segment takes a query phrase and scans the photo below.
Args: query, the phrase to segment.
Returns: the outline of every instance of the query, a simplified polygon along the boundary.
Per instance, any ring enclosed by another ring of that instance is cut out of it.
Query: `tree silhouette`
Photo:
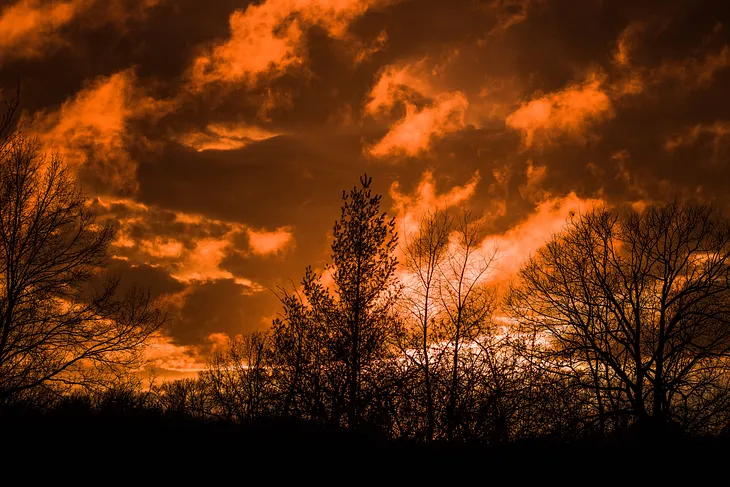
[[[239,421],[245,420],[249,421],[265,416],[271,404],[271,385],[269,361],[270,350],[268,341],[270,336],[265,332],[251,332],[228,341],[224,350],[214,351],[208,361],[206,369],[199,378],[209,390],[215,403],[221,411],[218,415],[228,420]]]
[[[642,211],[598,209],[574,218],[566,230],[555,237],[521,268],[519,285],[512,287],[507,303],[513,317],[526,332],[536,332],[539,339],[531,357],[539,363],[576,378],[585,390],[591,391],[595,415],[603,430],[609,419],[618,425],[620,416],[642,423],[663,425],[670,421],[680,421],[688,430],[709,427],[710,419],[719,420],[728,405],[727,373],[730,354],[730,223],[711,205],[672,201],[665,205],[651,206]]]
[[[122,297],[117,296],[118,279],[109,279],[99,286],[90,286],[103,266],[114,232],[110,224],[99,224],[87,209],[84,196],[77,187],[70,171],[58,156],[44,157],[35,143],[18,133],[11,133],[0,151],[0,395],[7,397],[37,387],[100,386],[133,365],[146,338],[162,324],[163,314],[151,303],[149,294],[134,288]]]
[[[391,346],[398,322],[393,311],[399,288],[394,278],[397,261],[393,254],[397,241],[393,220],[388,220],[385,214],[380,212],[381,195],[373,195],[370,188],[371,178],[365,176],[360,179],[360,186],[344,193],[341,217],[334,225],[332,249],[331,286],[323,284],[322,277],[308,268],[302,283],[303,301],[292,294],[284,294],[282,301],[285,320],[280,320],[275,326],[274,342],[291,343],[297,353],[285,355],[285,364],[296,377],[304,377],[304,366],[315,364],[316,374],[308,374],[310,393],[326,395],[326,406],[322,397],[312,398],[329,412],[330,421],[340,422],[343,415],[349,428],[358,428],[367,409],[373,410],[379,403],[378,399],[383,392],[385,386],[379,382],[378,370],[393,350]],[[291,405],[291,388],[298,386],[289,380],[287,408]]]
[[[421,372],[423,377],[424,396],[426,420],[425,440],[429,441],[433,439],[436,428],[434,369],[438,370],[439,364],[433,365],[440,357],[434,355],[434,341],[439,340],[437,319],[439,312],[438,304],[441,281],[441,266],[448,250],[449,236],[453,228],[453,217],[445,211],[436,211],[422,216],[417,232],[412,235],[406,235],[406,243],[403,249],[404,258],[403,267],[411,276],[405,295],[405,312],[416,322],[416,326],[410,329],[402,348],[404,353]]]
[[[485,251],[480,248],[481,226],[479,220],[473,217],[469,211],[464,211],[455,224],[455,242],[450,246],[441,269],[443,284],[440,289],[439,298],[443,311],[442,323],[446,346],[444,352],[449,355],[449,377],[446,383],[448,394],[446,409],[446,435],[448,439],[453,439],[459,426],[464,424],[460,417],[471,387],[462,388],[464,379],[469,379],[473,372],[475,346],[487,332],[494,306],[494,295],[488,287],[484,285],[484,280],[491,267],[494,257],[494,249]]]

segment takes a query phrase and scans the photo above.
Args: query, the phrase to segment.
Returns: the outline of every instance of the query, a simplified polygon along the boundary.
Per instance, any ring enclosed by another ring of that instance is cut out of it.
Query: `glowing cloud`
[[[179,272],[171,274],[174,278],[184,282],[234,278],[230,272],[221,270],[220,265],[225,256],[225,250],[230,244],[228,239],[205,238],[196,242],[195,247],[187,256]]]
[[[612,64],[621,71],[621,75],[617,77],[610,87],[615,96],[636,95],[645,91],[648,87],[662,84],[671,81],[678,83],[684,90],[696,90],[705,88],[712,84],[716,72],[726,68],[730,66],[730,47],[725,45],[718,51],[705,53],[704,57],[689,57],[679,60],[667,60],[655,67],[637,66],[632,58],[633,54],[639,47],[640,38],[647,26],[637,21],[632,21],[622,32],[616,42],[616,46],[613,52]]]
[[[197,373],[205,370],[205,358],[200,354],[200,350],[196,346],[176,345],[170,337],[159,334],[150,338],[145,353],[145,360],[156,372],[161,371],[164,376],[169,376],[171,372],[177,373],[182,376],[196,377]]]
[[[275,77],[285,73],[289,68],[302,65],[306,56],[305,33],[310,26],[319,26],[335,37],[344,37],[351,21],[360,16],[372,7],[390,2],[386,0],[267,0],[261,3],[248,5],[245,10],[236,10],[229,18],[230,37],[196,58],[193,63],[191,81],[193,89],[200,89],[209,83],[219,82],[256,84],[263,75]]]
[[[507,126],[522,132],[524,144],[530,147],[538,136],[548,140],[553,136],[569,134],[582,139],[587,128],[592,122],[608,118],[612,115],[611,104],[609,97],[602,89],[602,81],[598,75],[594,73],[583,83],[571,85],[560,91],[543,96],[522,104],[520,108],[509,115],[505,121]]]
[[[264,256],[282,253],[295,244],[291,228],[283,227],[270,231],[263,229],[254,229],[242,223],[212,219],[199,214],[175,212],[157,207],[144,205],[128,199],[111,199],[98,197],[88,203],[92,210],[101,218],[112,218],[118,226],[117,237],[111,246],[112,256],[128,261],[131,265],[144,264],[164,269],[176,280],[186,283],[212,281],[220,279],[230,279],[251,289],[259,289],[258,285],[249,279],[241,277],[221,268],[224,259],[235,253]],[[247,236],[248,246],[240,243]]]
[[[406,104],[406,114],[404,118],[397,122],[381,140],[368,149],[369,154],[376,157],[384,157],[390,155],[404,154],[410,156],[416,156],[429,150],[433,139],[461,130],[465,125],[464,120],[468,102],[465,96],[459,91],[438,96],[433,105],[420,109],[411,104]]]
[[[200,152],[207,150],[233,150],[241,148],[253,142],[265,140],[274,137],[278,134],[256,127],[246,125],[228,124],[209,124],[204,132],[190,132],[177,137],[177,141]]]
[[[68,164],[76,168],[89,165],[94,165],[94,175],[101,183],[103,192],[127,192],[136,190],[136,164],[127,153],[126,143],[132,135],[128,129],[128,122],[145,117],[161,117],[173,107],[170,103],[158,101],[144,95],[136,85],[136,79],[132,71],[127,70],[97,80],[66,101],[55,111],[40,111],[31,116],[25,115],[20,119],[20,126],[32,135],[37,136],[46,150],[58,151]]]
[[[594,199],[582,199],[572,192],[565,196],[549,198],[537,204],[535,211],[524,220],[504,233],[487,236],[481,244],[482,249],[487,252],[497,249],[497,259],[495,263],[495,272],[489,274],[489,279],[495,281],[508,279],[514,275],[531,254],[547,242],[552,235],[562,230],[572,215],[581,213],[604,203],[600,200]]]
[[[473,197],[480,179],[480,174],[476,171],[463,186],[455,185],[447,193],[437,194],[435,177],[431,171],[425,171],[415,191],[411,194],[402,193],[397,181],[392,184],[389,191],[390,196],[393,202],[393,209],[396,215],[399,232],[407,234],[418,230],[421,218],[430,211],[441,210],[457,206],[466,202]]]
[[[613,54],[613,63],[618,66],[624,68],[628,68],[632,66],[631,58],[632,52],[636,47],[638,40],[638,38],[642,30],[642,26],[639,22],[633,21],[621,33],[616,43],[616,47]]]
[[[71,21],[79,12],[88,8],[95,0],[70,0],[65,2],[43,3],[39,0],[20,0],[0,11],[0,52],[3,56],[25,58],[37,57],[43,54],[45,50],[57,46],[60,40],[56,34],[56,30]]]
[[[273,232],[259,231],[248,229],[249,244],[253,253],[259,255],[269,255],[283,252],[289,245],[293,243],[293,236],[290,230],[286,228],[280,228]]]
[[[366,114],[375,115],[391,109],[398,103],[408,101],[408,92],[413,92],[430,97],[434,91],[424,72],[424,60],[412,64],[404,63],[386,66],[380,73],[378,79],[369,93],[367,102],[364,108]]]

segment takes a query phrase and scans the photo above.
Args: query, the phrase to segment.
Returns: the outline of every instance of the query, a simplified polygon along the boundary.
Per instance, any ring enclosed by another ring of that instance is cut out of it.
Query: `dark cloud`
[[[198,283],[191,286],[184,297],[184,301],[178,312],[179,314],[171,321],[168,332],[176,345],[197,345],[204,344],[210,334],[223,333],[231,336],[252,331],[265,329],[270,325],[277,302],[275,295],[269,292],[254,292],[249,288],[233,281],[224,279],[220,280]]]
[[[133,287],[138,287],[145,290],[149,290],[150,296],[154,299],[164,296],[180,292],[185,289],[185,285],[170,276],[164,269],[144,264],[131,264],[127,261],[119,259],[111,259],[107,266],[105,274],[106,276],[118,278],[120,283],[119,288],[120,293],[125,293]]]

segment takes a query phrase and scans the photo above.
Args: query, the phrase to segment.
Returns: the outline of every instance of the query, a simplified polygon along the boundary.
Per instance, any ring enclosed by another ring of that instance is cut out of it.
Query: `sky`
[[[673,0],[262,0],[0,0],[0,96],[12,97],[19,79],[21,91],[20,129],[37,139],[46,151],[60,153],[75,172],[98,218],[112,218],[119,226],[108,270],[126,283],[147,285],[168,311],[168,323],[149,351],[155,369],[172,377],[200,370],[206,355],[229,336],[267,328],[279,309],[273,289],[298,283],[307,265],[322,270],[328,262],[331,229],[340,212],[342,190],[353,187],[364,172],[373,177],[373,188],[383,195],[383,209],[398,219],[398,228],[406,232],[427,209],[467,205],[480,211],[488,228],[484,245],[499,248],[496,277],[506,283],[528,255],[564,225],[569,215],[599,205],[644,205],[674,196],[700,197],[730,210],[730,8],[725,1]]]

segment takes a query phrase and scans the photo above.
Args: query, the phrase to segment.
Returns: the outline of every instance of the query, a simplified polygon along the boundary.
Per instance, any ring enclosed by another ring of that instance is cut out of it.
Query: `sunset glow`
[[[169,318],[147,353],[154,368],[175,377],[201,371],[216,343],[245,332],[268,329],[280,308],[274,290],[298,286],[308,264],[331,281],[329,259],[333,224],[340,214],[340,196],[366,172],[402,239],[417,232],[422,218],[432,211],[471,208],[484,226],[478,249],[495,257],[494,265],[481,279],[504,290],[522,265],[572,217],[598,207],[645,206],[677,194],[714,201],[726,211],[730,206],[730,20],[688,0],[642,6],[630,1],[491,0],[482,2],[435,0],[61,0],[8,0],[0,8],[0,100],[12,97],[20,79],[19,129],[39,142],[42,151],[63,157],[86,195],[88,209],[117,228],[108,272],[144,286],[163,303]],[[403,282],[413,278],[399,269]]]

